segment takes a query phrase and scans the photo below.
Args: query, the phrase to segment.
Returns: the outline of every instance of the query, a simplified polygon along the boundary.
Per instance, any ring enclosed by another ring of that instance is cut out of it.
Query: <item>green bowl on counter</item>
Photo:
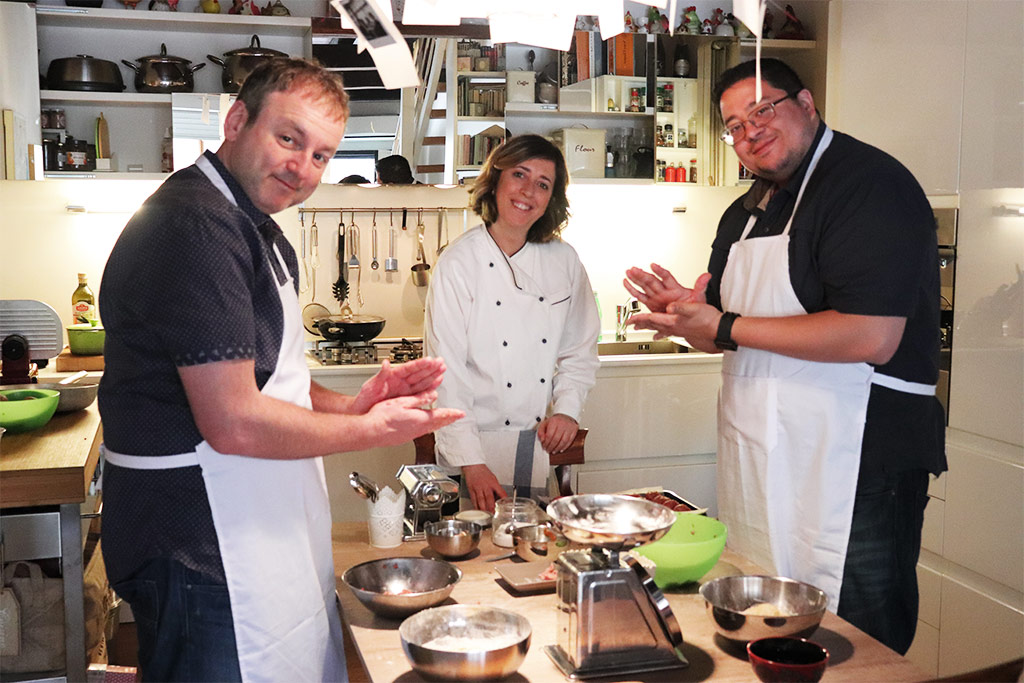
[[[716,519],[700,515],[677,512],[677,519],[666,535],[654,542],[636,548],[634,552],[641,554],[655,563],[654,582],[661,588],[697,581],[705,575],[716,564],[725,547],[727,532],[725,524]]]
[[[54,390],[37,389],[0,390],[0,425],[12,433],[26,432],[43,426],[49,421],[56,411],[59,400],[59,392]]]
[[[83,323],[66,327],[70,351],[73,355],[102,355],[105,341],[105,329],[100,325]]]

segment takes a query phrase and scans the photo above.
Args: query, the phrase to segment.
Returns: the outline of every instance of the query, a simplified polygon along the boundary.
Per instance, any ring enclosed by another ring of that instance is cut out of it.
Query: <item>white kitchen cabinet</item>
[[[227,51],[249,46],[252,35],[259,35],[262,47],[278,50],[294,56],[311,57],[311,26],[309,17],[270,17],[115,9],[85,9],[40,4],[36,10],[39,51],[38,71],[45,76],[51,60],[85,54],[119,64],[126,89],[123,93],[108,93],[44,90],[40,93],[41,107],[65,109],[69,135],[93,142],[95,120],[102,111],[110,129],[111,149],[118,171],[124,174],[130,165],[141,165],[144,173],[160,172],[161,140],[171,123],[171,95],[136,93],[134,86],[135,71],[121,63],[122,59],[134,62],[141,57],[160,54],[162,44],[167,46],[167,53],[206,66],[194,72],[195,93],[221,93],[222,68],[206,59],[208,54],[220,57]]]
[[[1024,615],[1019,604],[1010,604],[969,583],[948,575],[943,577],[941,603],[941,627],[939,637],[939,676],[951,676],[1020,658],[1024,641]]]
[[[962,112],[964,108],[965,25],[968,13],[966,0],[903,0],[897,3],[886,0],[861,0],[832,3],[835,20],[829,22],[828,61],[828,99],[824,114],[829,125],[888,152],[908,167],[929,194],[952,194],[958,190]]]

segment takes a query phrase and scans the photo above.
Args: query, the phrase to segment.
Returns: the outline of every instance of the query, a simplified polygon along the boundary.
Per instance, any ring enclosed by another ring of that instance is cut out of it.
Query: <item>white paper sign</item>
[[[391,89],[420,86],[419,76],[406,42],[390,18],[390,13],[385,14],[374,0],[330,0],[343,19],[350,21],[362,47],[369,50],[385,87]]]

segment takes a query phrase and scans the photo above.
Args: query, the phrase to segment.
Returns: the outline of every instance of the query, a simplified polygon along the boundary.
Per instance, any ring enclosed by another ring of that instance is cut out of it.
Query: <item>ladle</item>
[[[377,484],[365,476],[354,471],[349,474],[349,483],[358,494],[372,502],[376,502],[379,492],[379,488]]]
[[[377,228],[376,223],[374,211],[372,222],[372,254],[371,269],[375,271],[379,269],[379,263],[377,254],[378,240]]]

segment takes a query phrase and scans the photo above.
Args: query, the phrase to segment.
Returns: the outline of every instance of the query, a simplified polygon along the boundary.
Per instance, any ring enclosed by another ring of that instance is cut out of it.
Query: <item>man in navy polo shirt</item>
[[[929,475],[945,471],[943,410],[935,396],[939,350],[939,278],[935,222],[925,194],[910,172],[888,154],[826,127],[799,77],[780,60],[761,59],[760,92],[754,62],[745,62],[723,73],[716,91],[724,126],[722,138],[757,179],[749,191],[722,214],[708,269],[692,290],[681,286],[665,268],[629,269],[625,286],[653,311],[630,319],[636,327],[684,337],[701,351],[724,352],[719,410],[718,495],[720,517],[728,525],[730,546],[777,573],[813,584],[827,593],[830,609],[902,654],[915,637],[918,603],[916,572]]]
[[[131,606],[138,628],[140,668],[146,681],[342,680],[346,678],[331,548],[331,519],[321,455],[404,443],[462,417],[458,411],[421,409],[434,400],[445,368],[439,359],[424,359],[392,367],[387,363],[354,397],[334,393],[311,381],[306,364],[297,289],[297,256],[270,215],[302,202],[313,192],[341,140],[349,111],[341,78],[304,59],[278,59],[252,72],[224,120],[224,144],[167,180],[132,217],[112,251],[102,279],[102,316],[107,329],[106,366],[99,393],[107,465],[104,484],[104,556],[111,585]]]

